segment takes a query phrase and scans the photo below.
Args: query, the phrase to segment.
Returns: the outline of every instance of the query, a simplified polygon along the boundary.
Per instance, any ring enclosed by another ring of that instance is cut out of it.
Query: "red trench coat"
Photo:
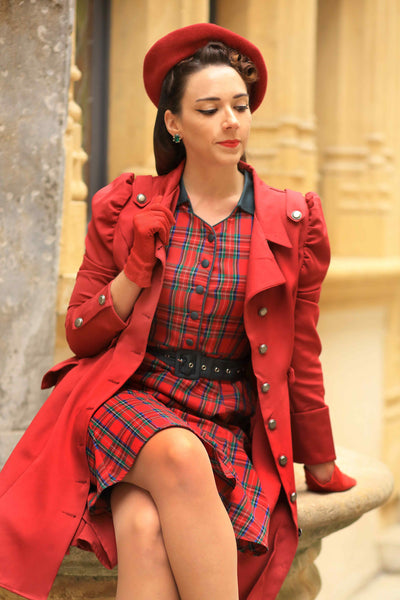
[[[71,543],[93,550],[109,568],[116,564],[115,541],[111,517],[91,517],[86,510],[89,474],[85,451],[88,422],[95,409],[117,391],[139,366],[144,356],[149,332],[161,289],[165,263],[165,248],[159,242],[151,287],[142,291],[128,320],[123,322],[114,310],[110,294],[110,281],[122,270],[132,244],[132,216],[150,201],[159,201],[174,210],[178,196],[182,165],[168,175],[154,178],[124,174],[96,194],[93,201],[93,216],[88,230],[85,255],[71,300],[66,323],[68,341],[76,356],[56,366],[44,376],[43,387],[57,385],[8,460],[0,476],[0,586],[33,600],[45,600],[62,560]],[[320,288],[330,257],[326,229],[318,197],[311,193],[304,197],[298,193],[275,190],[261,181],[250,166],[243,164],[253,174],[255,207],[244,310],[244,324],[251,347],[251,356],[258,406],[252,429],[253,462],[272,506],[269,553],[253,560],[239,552],[239,578],[242,598],[266,600],[275,598],[294,556],[297,544],[297,521],[293,461],[315,464],[335,459],[328,408],[324,403],[322,374],[319,360],[320,344],[316,329]],[[259,345],[268,344],[268,353],[260,354]],[[137,201],[137,194],[146,194],[146,203]],[[79,316],[84,321],[79,328],[74,323]]]

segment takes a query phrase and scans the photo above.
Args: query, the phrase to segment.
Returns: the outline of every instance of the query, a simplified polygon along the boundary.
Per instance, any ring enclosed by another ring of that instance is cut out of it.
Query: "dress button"
[[[146,202],[146,196],[144,194],[140,193],[136,196],[137,202],[138,202],[142,204]]]
[[[268,346],[265,344],[261,344],[258,349],[260,354],[266,354],[267,350],[268,350]]]
[[[83,319],[81,318],[77,318],[74,323],[77,328],[81,327],[83,323]]]
[[[275,419],[271,418],[268,422],[268,429],[272,431],[276,429],[277,424]]]
[[[204,286],[200,285],[198,285],[197,287],[196,285],[195,291],[196,289],[196,293],[201,294],[205,293],[204,292]]]
[[[270,388],[270,384],[268,383],[264,383],[261,385],[261,389],[263,393],[267,393],[268,392]]]
[[[269,310],[265,307],[260,307],[258,311],[258,315],[261,317],[267,316],[266,315],[268,311]]]
[[[191,319],[193,320],[197,320],[199,317],[199,316],[198,312],[194,311],[193,310],[190,314]]]
[[[286,466],[288,460],[286,456],[285,455],[281,455],[278,460],[280,466]]]
[[[201,262],[202,267],[207,268],[209,265],[210,264],[208,259],[203,259]]]
[[[210,242],[214,242],[215,238],[215,235],[213,233],[209,233],[207,237],[208,241]]]
[[[293,219],[298,221],[299,220],[302,218],[302,212],[299,210],[294,210],[291,214],[291,215]]]
[[[104,305],[106,301],[106,296],[104,295],[100,295],[98,299],[98,301],[100,305]]]
[[[187,346],[191,346],[189,347],[193,346],[194,343],[192,339],[187,339],[186,342]]]
[[[292,492],[290,495],[290,501],[293,503],[295,503],[297,499],[297,494],[296,492]]]

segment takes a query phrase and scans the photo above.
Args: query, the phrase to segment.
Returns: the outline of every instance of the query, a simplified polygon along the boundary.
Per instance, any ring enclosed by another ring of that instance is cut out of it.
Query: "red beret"
[[[209,23],[199,23],[175,30],[158,40],[150,49],[145,56],[143,70],[144,84],[148,95],[153,103],[158,106],[163,81],[170,69],[180,61],[193,55],[196,51],[212,41],[219,41],[224,43],[229,47],[237,50],[253,61],[258,71],[258,80],[254,83],[250,100],[250,106],[253,113],[261,103],[267,87],[267,69],[261,53],[255,45],[239,35],[225,28]]]

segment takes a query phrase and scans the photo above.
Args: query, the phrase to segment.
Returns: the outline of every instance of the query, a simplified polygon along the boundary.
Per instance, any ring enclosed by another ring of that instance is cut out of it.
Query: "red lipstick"
[[[230,148],[235,148],[240,144],[240,140],[235,139],[233,140],[227,140],[219,142],[217,143],[220,145]]]

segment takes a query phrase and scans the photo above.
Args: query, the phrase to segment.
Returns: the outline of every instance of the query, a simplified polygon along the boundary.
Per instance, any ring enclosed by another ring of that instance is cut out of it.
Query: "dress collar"
[[[237,207],[246,212],[254,216],[254,207],[255,209],[254,200],[253,183],[252,176],[250,172],[244,169],[244,184],[243,188],[242,193],[238,202]],[[190,199],[188,196],[186,189],[184,185],[183,179],[181,179],[180,184],[180,192],[178,201],[177,206],[187,203],[191,206]]]

